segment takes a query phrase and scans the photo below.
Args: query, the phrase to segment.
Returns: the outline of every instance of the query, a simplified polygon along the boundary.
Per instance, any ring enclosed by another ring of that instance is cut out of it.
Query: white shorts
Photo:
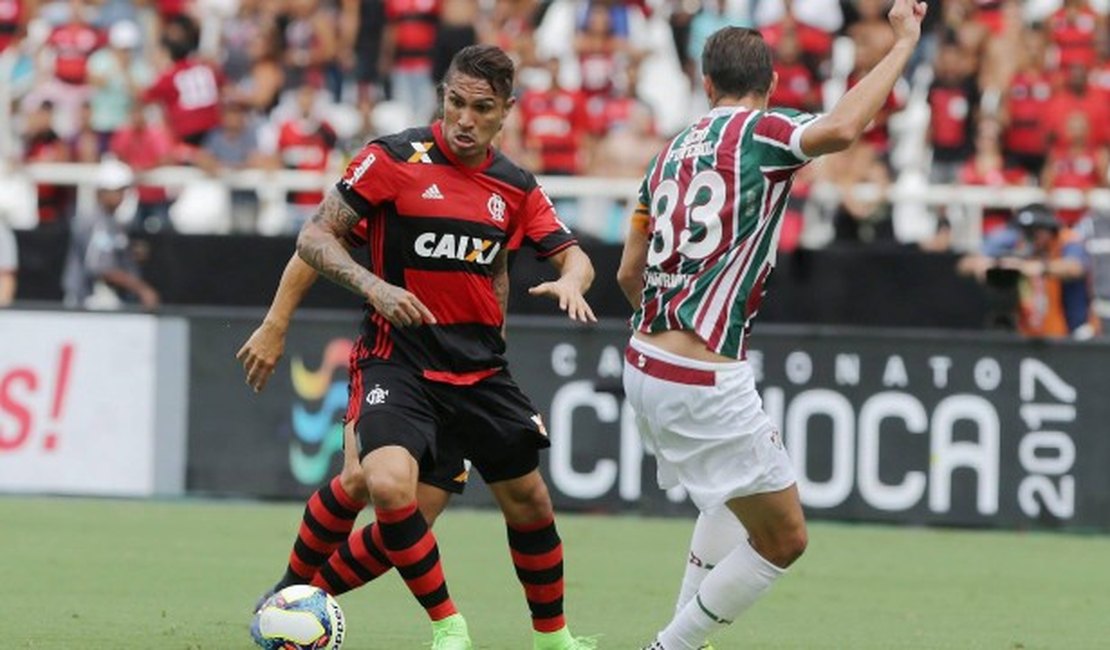
[[[688,359],[633,338],[626,351],[623,381],[628,401],[636,413],[637,424],[646,448],[656,456],[659,486],[665,490],[682,485],[700,510],[706,510],[737,497],[783,490],[796,482],[793,465],[783,446],[781,437],[762,407],[761,399],[756,391],[753,372],[748,362],[713,363]]]

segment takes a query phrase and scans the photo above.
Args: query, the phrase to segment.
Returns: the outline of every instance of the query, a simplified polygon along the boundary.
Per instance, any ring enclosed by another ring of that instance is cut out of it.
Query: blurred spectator
[[[861,139],[848,150],[826,157],[821,167],[826,179],[834,183],[840,192],[840,204],[833,217],[834,238],[837,243],[860,244],[874,244],[894,241],[891,207],[884,197],[890,183],[890,174],[877,149]],[[861,198],[853,191],[856,186],[864,183],[874,185],[879,192],[876,198]]]
[[[175,162],[175,145],[173,135],[161,120],[148,119],[147,112],[157,109],[145,109],[136,103],[132,108],[129,121],[114,134],[109,145],[110,152],[130,168],[141,173]],[[165,187],[154,185],[139,185],[137,189],[137,205],[133,228],[154,232],[170,227],[168,211],[169,201]]]
[[[855,60],[854,67],[847,80],[847,88],[851,88],[861,80],[881,58],[893,43],[893,33],[883,11],[885,4],[884,0],[859,0],[856,4],[860,19],[848,29],[855,47]],[[899,111],[905,106],[907,90],[904,83],[899,83],[888,97],[886,102],[860,139],[872,146],[880,157],[885,159],[890,147],[889,119],[892,114]]]
[[[534,157],[528,166],[539,174],[573,175],[582,173],[588,159],[589,139],[585,99],[581,94],[564,88],[559,84],[559,61],[551,58],[546,65],[550,75],[550,82],[546,88],[539,86],[525,92],[519,102],[522,121],[523,140],[526,151]]]
[[[98,163],[107,145],[107,141],[98,134],[92,127],[92,112],[90,104],[86,103],[81,106],[78,116],[78,127],[76,133],[67,139],[68,157],[71,162],[80,163]]]
[[[197,158],[197,165],[213,176],[218,176],[221,171],[269,166],[270,162],[259,151],[259,141],[257,129],[251,122],[247,106],[235,100],[224,100],[221,126],[209,133]],[[253,232],[259,206],[258,193],[249,189],[232,189],[230,194],[232,211],[231,220],[233,229],[237,232]]]
[[[688,27],[683,35],[685,48],[679,51],[685,62],[684,67],[690,79],[693,88],[699,88],[701,84],[701,55],[708,37],[721,28],[728,26],[752,26],[750,16],[738,14],[730,10],[730,3],[725,0],[704,0],[694,6],[701,6],[689,19]]]
[[[813,71],[823,70],[831,52],[833,37],[844,26],[844,16],[838,0],[760,0],[754,7],[754,22],[772,48],[776,46],[782,34],[789,30],[795,31],[805,61]],[[857,0],[856,7],[861,17],[873,12],[865,3],[875,3],[877,0]],[[885,0],[879,0],[877,9],[880,19],[885,19]],[[858,37],[850,34],[854,40]]]
[[[443,79],[453,56],[463,48],[478,42],[477,24],[479,17],[479,8],[476,0],[443,0],[441,17],[433,49],[433,58],[432,79],[437,86]]]
[[[1022,40],[1022,50],[1017,55],[1022,63],[1013,77],[1003,99],[1001,116],[1004,124],[1003,149],[1008,165],[1020,167],[1035,176],[1040,177],[1046,155],[1045,140],[1047,136],[1048,104],[1052,97],[1052,89],[1049,77],[1044,68],[1045,51],[1043,38],[1039,32],[1027,31]]]
[[[321,6],[320,0],[288,0],[285,26],[283,31],[284,39],[285,89],[299,89],[309,78],[321,80],[334,100],[339,100],[341,89],[341,78],[337,54],[338,50],[336,18],[330,10]]]
[[[1102,19],[1091,9],[1086,0],[1064,0],[1063,6],[1050,17],[1045,25],[1049,39],[1053,46],[1051,57],[1056,68],[1065,69],[1075,64],[1090,68],[1096,63],[1096,43],[1099,37],[1099,29]]]
[[[55,28],[50,34],[46,42],[47,53],[53,58],[53,74],[56,79],[75,86],[83,86],[87,80],[87,61],[91,54],[106,43],[105,35],[92,25],[88,15],[90,11],[83,0],[70,0],[69,6],[68,22]]]
[[[69,162],[68,147],[53,129],[54,107],[51,102],[45,101],[32,109],[26,117],[24,132],[23,159],[25,163],[38,163]],[[73,194],[70,187],[40,183],[36,186],[38,202],[38,220],[40,229],[61,226],[69,215]]]
[[[816,77],[807,65],[802,61],[801,52],[796,34],[793,29],[787,29],[779,38],[774,50],[775,57],[774,68],[779,78],[769,101],[771,106],[792,108],[808,112],[819,112],[822,108],[820,89]]]
[[[1054,146],[1066,141],[1068,124],[1072,115],[1083,114],[1088,118],[1090,130],[1089,136],[1092,144],[1101,146],[1107,143],[1107,136],[1110,131],[1110,108],[1105,103],[1102,96],[1091,88],[1089,80],[1089,68],[1081,63],[1073,63],[1066,70],[1064,85],[1055,92],[1047,107],[1048,119],[1047,123],[1049,144]]]
[[[525,38],[529,44],[534,44],[534,29],[539,22],[541,13],[549,3],[541,4],[535,0],[494,0],[492,12],[482,26],[481,40],[499,47],[516,59],[522,58],[520,48]]]
[[[1049,155],[1042,178],[1042,185],[1046,190],[1071,189],[1083,191],[1085,196],[1086,191],[1097,187],[1105,182],[1107,169],[1107,154],[1104,148],[1096,146],[1091,140],[1089,118],[1082,112],[1073,112],[1067,118],[1063,140],[1056,144]],[[1086,210],[1082,208],[1059,209],[1058,216],[1065,226],[1071,227],[1081,218]]]
[[[28,0],[0,0],[0,53],[17,42],[23,31],[28,17],[32,12],[27,10]]]
[[[116,212],[124,202],[126,192],[133,184],[133,174],[127,166],[117,161],[108,160],[100,164],[96,177],[97,199],[90,213],[76,215],[73,221],[69,251],[63,276],[64,299],[66,306],[71,308],[114,309],[123,303],[137,301],[146,309],[156,309],[160,300],[158,293],[141,278],[136,258],[129,239],[117,218]]]
[[[930,113],[928,137],[933,153],[929,181],[943,184],[952,183],[956,178],[960,169],[972,153],[974,142],[974,128],[979,98],[975,80],[958,43],[954,40],[947,40],[940,45],[935,65],[935,77],[928,94]]]
[[[17,243],[13,232],[2,214],[0,214],[0,308],[8,306],[13,302],[17,290],[18,252]]]
[[[385,0],[386,22],[382,66],[390,71],[392,99],[399,101],[408,108],[412,119],[410,125],[420,125],[429,122],[436,108],[436,93],[432,79],[433,53],[440,13],[440,0]]]
[[[195,53],[199,38],[198,27],[192,19],[183,15],[176,15],[169,19],[164,29],[162,44],[168,52],[171,63],[145,92],[142,99],[144,103],[157,101],[164,105],[168,125],[179,141],[194,147],[199,147],[207,133],[218,125],[220,120],[220,89],[223,82],[222,73],[212,64],[197,57]]]
[[[1000,127],[996,121],[988,119],[981,119],[976,133],[974,157],[967,161],[961,169],[957,178],[957,183],[975,186],[983,186],[1001,189],[1010,186],[1018,186],[1026,184],[1030,175],[1025,169],[1010,164],[1003,156],[999,142]],[[988,209],[983,210],[982,221],[982,233],[986,235],[1007,224],[1011,216],[1012,211],[1008,209]]]
[[[276,146],[278,157],[285,168],[323,172],[329,168],[331,153],[337,142],[337,135],[331,125],[320,117],[317,106],[319,91],[317,85],[306,83],[297,90],[295,95],[296,113],[279,124]],[[323,198],[322,191],[294,191],[288,197],[291,209],[290,232],[296,232],[305,221],[309,219]]]
[[[619,34],[614,26],[610,8],[607,4],[597,1],[589,3],[584,24],[575,37],[574,47],[581,75],[580,90],[587,100],[597,96],[607,96],[612,93],[614,82],[618,74],[622,74],[627,63],[630,51],[626,37]]]
[[[354,58],[354,71],[359,101],[367,99],[374,103],[381,95],[381,87],[383,83],[382,60],[383,36],[385,21],[385,0],[344,0],[344,2],[357,4],[358,17],[357,28],[353,50]]]
[[[269,30],[276,34],[276,5],[260,0],[238,0],[235,14],[222,21],[220,32],[221,42],[221,69],[228,82],[234,85],[242,83],[251,73],[253,58],[251,50],[263,31]]]
[[[627,118],[609,130],[605,137],[599,141],[590,160],[589,175],[603,177],[643,177],[652,158],[663,148],[665,141],[656,131],[653,117],[650,107],[640,101],[630,106]]]
[[[138,26],[132,22],[118,22],[109,29],[108,46],[94,53],[89,61],[89,77],[92,87],[91,101],[91,128],[101,136],[104,146],[113,132],[126,122],[138,94],[153,81],[153,70],[139,50],[142,37]]]
[[[285,74],[281,59],[281,36],[273,22],[265,23],[253,34],[249,43],[249,59],[247,73],[228,89],[229,94],[235,99],[248,105],[260,114],[267,115],[278,105],[284,85]]]
[[[24,105],[38,105],[47,100],[54,106],[57,116],[54,127],[62,138],[71,137],[75,132],[78,112],[83,104],[87,101],[91,90],[88,84],[88,60],[92,53],[105,44],[105,36],[90,24],[87,14],[91,11],[82,0],[71,0],[66,4],[65,21],[51,31],[40,53],[39,68],[50,70],[50,76],[35,86],[24,99]]]
[[[1088,338],[1098,331],[1099,323],[1092,310],[1088,257],[1081,240],[1074,231],[1061,226],[1051,209],[1040,203],[1019,208],[1014,217],[1014,224],[993,234],[984,241],[982,253],[964,256],[957,264],[960,272],[977,278],[988,287],[988,302],[995,307],[990,325],[1016,329],[1027,336]]]

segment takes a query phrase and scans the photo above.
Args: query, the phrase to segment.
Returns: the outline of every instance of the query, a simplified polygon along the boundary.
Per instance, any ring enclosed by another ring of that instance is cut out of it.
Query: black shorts
[[[421,463],[419,477],[420,482],[437,487],[453,494],[462,494],[467,484],[469,469],[461,449],[452,438],[444,436],[436,439],[437,444],[430,463]],[[357,424],[362,410],[361,405],[371,398],[366,387],[366,374],[353,358],[349,370],[350,380],[348,387],[348,405],[344,423],[356,421],[355,436],[359,449],[360,461],[371,450],[364,444]],[[374,390],[378,384],[371,383],[369,390]]]
[[[460,386],[428,380],[413,369],[391,362],[374,359],[360,362],[358,375],[360,379],[358,411],[354,417],[360,459],[375,449],[395,445],[405,447],[420,464],[421,481],[440,487],[444,485],[424,479],[435,475],[440,481],[460,467],[462,458],[469,459],[488,484],[523,476],[539,467],[539,450],[550,445],[539,413],[505,369],[473,385]]]

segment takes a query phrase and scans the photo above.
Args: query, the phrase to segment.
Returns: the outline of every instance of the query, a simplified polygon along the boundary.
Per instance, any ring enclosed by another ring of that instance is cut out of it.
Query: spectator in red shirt
[[[1000,144],[1001,127],[997,121],[984,118],[979,121],[975,138],[975,156],[966,162],[960,170],[957,180],[960,184],[998,188],[1026,185],[1031,177],[1025,169],[1009,164],[1003,156]],[[1010,208],[987,208],[983,210],[982,223],[982,234],[987,234],[1008,223],[1011,215]]]
[[[580,77],[580,90],[589,99],[598,96],[606,97],[612,94],[614,81],[617,75],[624,71],[620,68],[627,59],[629,49],[627,40],[616,32],[613,25],[611,12],[609,6],[600,2],[593,2],[589,5],[584,26],[575,36],[574,47],[579,61]]]
[[[1053,58],[1057,68],[1063,70],[1074,64],[1079,64],[1089,68],[1093,67],[1097,59],[1096,44],[1100,30],[1101,19],[1088,5],[1087,0],[1065,0],[1064,5],[1051,16],[1044,26],[1054,47]]]
[[[953,39],[948,39],[940,45],[934,66],[935,78],[928,92],[928,101],[930,109],[929,140],[933,153],[930,180],[935,183],[949,184],[954,181],[962,165],[972,154],[974,143],[974,128],[979,98],[978,88],[961,46]]]
[[[87,81],[87,61],[90,55],[105,44],[107,40],[105,35],[87,22],[85,3],[81,0],[71,0],[70,5],[70,18],[67,23],[54,29],[46,40],[46,48],[54,58],[54,75],[58,80],[76,86],[84,86]]]
[[[1090,143],[1095,146],[1101,146],[1107,144],[1107,133],[1110,120],[1110,108],[1105,103],[1101,94],[1092,89],[1089,80],[1089,68],[1081,63],[1073,63],[1067,68],[1065,81],[1063,87],[1058,89],[1046,107],[1048,118],[1047,124],[1049,144],[1053,146],[1068,141],[1067,129],[1070,118],[1073,114],[1082,113],[1088,118]]]
[[[813,73],[801,58],[802,53],[795,33],[791,30],[787,30],[780,37],[774,49],[775,59],[774,68],[778,76],[778,82],[770,98],[770,105],[792,108],[808,112],[818,112],[821,107],[820,87]]]
[[[52,105],[57,115],[54,126],[61,138],[71,138],[76,132],[81,106],[88,101],[91,91],[88,81],[87,59],[106,42],[104,35],[92,26],[86,18],[87,9],[81,0],[70,0],[67,21],[53,30],[44,43],[39,64],[42,68],[53,72],[49,78],[33,87],[23,100],[26,107],[36,107],[47,101]]]
[[[382,66],[391,72],[391,83],[392,97],[407,107],[411,116],[411,125],[422,125],[430,121],[436,107],[436,93],[432,79],[433,53],[440,14],[440,0],[385,0],[386,22]]]
[[[322,172],[327,170],[337,139],[336,133],[330,124],[320,118],[317,112],[317,104],[321,80],[311,80],[296,91],[296,114],[278,125],[277,152],[284,168]],[[290,193],[288,199],[291,209],[291,231],[295,232],[310,217],[323,199],[323,191],[297,191]]]
[[[0,52],[15,44],[22,35],[27,16],[24,5],[24,0],[0,0]]]
[[[53,129],[54,107],[50,101],[44,101],[30,110],[27,114],[24,129],[24,149],[23,162],[28,163],[48,162],[52,163],[69,161],[69,152],[66,144]],[[73,195],[70,187],[39,183],[36,187],[38,202],[39,228],[53,228],[64,227],[72,206]]]
[[[1020,167],[1035,177],[1039,177],[1044,166],[1047,132],[1048,104],[1052,97],[1051,82],[1044,68],[1044,37],[1038,32],[1027,31],[1022,41],[1019,70],[1012,77],[1002,100],[1002,119],[1004,128],[1002,146],[1008,165]]]
[[[109,151],[136,172],[140,173],[173,163],[175,158],[175,143],[173,134],[161,122],[148,119],[147,112],[154,109],[145,109],[139,105],[133,105],[128,121],[115,132],[109,143]],[[154,232],[170,227],[169,214],[169,202],[166,189],[161,186],[140,184],[136,187],[138,202],[133,228]]]
[[[199,147],[208,132],[218,126],[220,119],[220,92],[223,81],[222,74],[213,64],[202,60],[195,55],[199,37],[197,25],[191,18],[182,15],[171,18],[165,28],[162,44],[167,49],[172,63],[143,94],[143,102],[160,102],[165,106],[167,122],[177,138],[182,142],[193,147]]]
[[[1087,116],[1080,112],[1072,112],[1066,119],[1063,137],[1050,153],[1042,178],[1042,184],[1046,190],[1071,189],[1086,191],[1100,186],[1106,178],[1107,166],[1107,154],[1105,149],[1095,145],[1090,136],[1091,124]],[[1085,208],[1058,209],[1058,217],[1065,226],[1072,227],[1086,212]]]
[[[588,137],[588,119],[584,95],[563,88],[559,82],[559,65],[557,60],[553,59],[547,63],[552,79],[549,88],[527,90],[519,101],[525,149],[538,157],[530,166],[533,171],[542,174],[575,175],[582,173],[587,161]]]

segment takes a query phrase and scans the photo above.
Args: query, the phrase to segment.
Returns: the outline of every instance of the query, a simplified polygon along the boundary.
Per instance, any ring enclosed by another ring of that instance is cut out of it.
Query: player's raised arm
[[[546,258],[560,273],[560,277],[554,281],[545,282],[529,288],[529,294],[535,296],[549,296],[558,301],[559,307],[573,320],[585,323],[598,321],[584,295],[591,285],[595,275],[592,263],[583,250],[575,243]]]
[[[297,240],[297,254],[319,273],[365,298],[380,315],[396,326],[411,326],[436,323],[435,318],[425,305],[410,292],[386,282],[354,260],[344,243],[350,232],[361,218],[336,189],[332,188],[328,192],[312,218],[302,228]]]
[[[817,156],[847,149],[863,132],[867,126],[882,107],[913,53],[921,34],[921,24],[926,12],[926,3],[912,0],[895,0],[888,17],[896,38],[895,43],[879,63],[838,101],[832,110],[815,121],[802,132],[800,144],[802,152],[809,156]]]

